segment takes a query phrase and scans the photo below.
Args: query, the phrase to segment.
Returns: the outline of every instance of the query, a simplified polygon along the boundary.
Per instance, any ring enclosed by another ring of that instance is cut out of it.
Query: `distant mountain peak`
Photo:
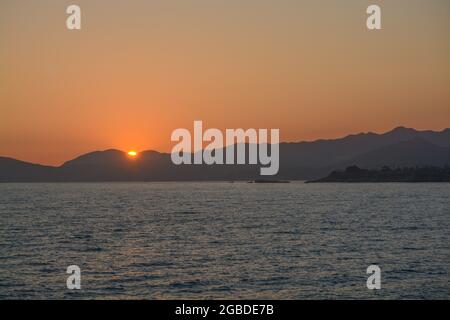
[[[417,133],[418,131],[412,128],[410,128],[403,126],[399,126],[397,127],[396,127],[390,131],[389,131],[385,134],[398,133]]]
[[[108,149],[101,151],[95,151],[84,154],[66,162],[61,166],[64,167],[78,165],[97,164],[101,164],[102,162],[111,161],[119,161],[121,159],[126,157],[126,153],[122,151],[115,149]]]

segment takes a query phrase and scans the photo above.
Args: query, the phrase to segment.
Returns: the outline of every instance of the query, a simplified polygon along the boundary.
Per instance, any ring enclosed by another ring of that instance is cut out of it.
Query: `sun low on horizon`
[[[134,150],[131,150],[127,152],[128,157],[132,158],[136,158],[138,156],[138,152]]]

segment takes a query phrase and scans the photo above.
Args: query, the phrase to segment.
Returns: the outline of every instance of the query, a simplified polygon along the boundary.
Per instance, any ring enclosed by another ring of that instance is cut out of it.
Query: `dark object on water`
[[[251,182],[249,183],[290,183],[290,181],[284,180],[280,180],[264,179],[258,179]]]
[[[448,166],[442,168],[430,166],[424,167],[389,168],[387,165],[378,170],[361,169],[357,166],[350,166],[344,171],[333,171],[326,177],[312,181],[307,181],[307,183],[324,182],[450,182],[450,167]]]

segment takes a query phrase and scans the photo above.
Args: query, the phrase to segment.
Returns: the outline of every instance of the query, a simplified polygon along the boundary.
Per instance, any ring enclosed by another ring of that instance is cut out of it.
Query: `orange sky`
[[[0,155],[47,164],[59,164],[82,153],[108,148],[171,151],[170,133],[178,127],[191,128],[194,120],[202,120],[205,127],[226,128],[279,128],[282,141],[310,140],[320,138],[331,138],[364,131],[382,132],[401,125],[423,129],[441,129],[450,126],[450,2],[446,0],[347,1],[239,0],[116,1],[112,0],[80,1],[43,0],[38,1],[2,0],[0,7]],[[365,8],[372,3],[382,3],[383,31],[368,31],[365,26]],[[68,31],[65,26],[66,7],[74,2],[82,7],[82,31]]]

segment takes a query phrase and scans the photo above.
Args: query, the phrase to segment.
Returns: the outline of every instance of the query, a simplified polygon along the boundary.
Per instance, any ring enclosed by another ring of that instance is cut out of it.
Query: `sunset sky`
[[[72,1],[52,0],[31,1],[1,0],[0,5],[0,155],[38,163],[57,165],[82,153],[109,148],[170,151],[173,144],[169,138],[175,128],[192,128],[193,120],[201,120],[207,128],[279,128],[282,142],[339,137],[350,133],[386,131],[400,125],[422,129],[440,130],[450,126],[450,0],[397,0],[393,1],[335,0],[197,0],[83,0]],[[382,31],[369,31],[366,27],[366,9],[369,4],[382,5]],[[75,3],[82,8],[82,31],[66,30],[66,7]]]

